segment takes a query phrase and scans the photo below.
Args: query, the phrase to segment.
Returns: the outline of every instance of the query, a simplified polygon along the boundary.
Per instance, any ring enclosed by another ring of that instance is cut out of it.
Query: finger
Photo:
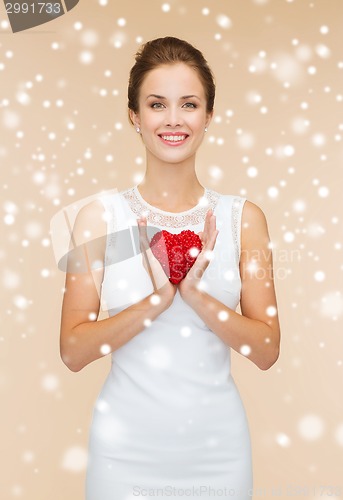
[[[143,217],[139,218],[141,219],[137,219],[138,224],[140,241],[144,246],[144,248],[148,248],[149,244],[147,233],[147,226],[146,219]]]
[[[213,233],[216,229],[216,217],[217,216],[213,215],[213,210],[211,209],[207,212],[206,217],[206,219],[204,231],[204,239],[206,243],[206,244],[212,241],[212,235]]]
[[[211,235],[216,229],[216,216],[214,215],[212,215],[210,219],[210,221]]]
[[[206,214],[204,228],[204,235],[205,241],[208,239],[209,235],[209,227],[210,219],[212,215],[212,209],[209,209]]]
[[[209,250],[213,250],[216,240],[218,233],[219,235],[219,230],[215,228],[215,220],[213,224],[212,222],[212,230],[210,235],[206,242],[206,243],[203,249],[204,251]]]
[[[212,250],[213,250],[215,245],[218,234],[219,234],[219,230],[217,230],[213,232],[209,246],[209,249]]]
[[[144,229],[145,226],[146,228],[147,223],[146,218],[144,216],[140,216],[142,217],[137,218],[137,222],[140,228],[143,229]]]
[[[137,219],[138,226],[139,230],[140,244],[143,260],[144,261],[153,284],[154,291],[157,291],[158,288],[155,279],[153,271],[151,267],[150,260],[149,261],[148,251],[152,252],[151,251],[147,235],[147,226],[145,216]]]
[[[211,218],[211,233],[215,232],[216,230],[216,217],[214,214]]]

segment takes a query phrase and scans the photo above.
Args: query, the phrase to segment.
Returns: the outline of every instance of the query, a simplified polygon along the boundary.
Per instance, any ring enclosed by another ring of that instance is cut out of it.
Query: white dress
[[[89,438],[86,478],[86,500],[131,500],[136,498],[177,499],[184,497],[212,500],[216,498],[247,500],[252,497],[253,479],[250,433],[244,407],[230,370],[231,358],[230,349],[183,300],[177,291],[171,306],[131,340],[112,353],[111,369],[94,406]],[[239,270],[241,219],[242,209],[246,199],[239,196],[225,195],[206,188],[204,196],[196,207],[178,214],[163,211],[148,204],[135,186],[118,193],[100,195],[107,214],[107,229],[106,264],[101,296],[101,305],[112,316],[154,292],[151,281],[143,266],[138,237],[137,217],[141,214],[147,215],[149,240],[158,230],[165,229],[172,233],[179,233],[183,230],[202,231],[207,210],[213,208],[219,232],[214,249],[214,256],[201,279],[205,292],[235,311],[240,301],[241,282]]]

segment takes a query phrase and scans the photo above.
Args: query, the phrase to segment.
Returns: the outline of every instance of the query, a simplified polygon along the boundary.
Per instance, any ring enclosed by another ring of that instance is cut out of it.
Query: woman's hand
[[[186,299],[188,295],[198,290],[199,283],[211,259],[217,236],[219,232],[216,228],[216,217],[213,213],[213,209],[209,209],[205,218],[204,230],[198,233],[202,243],[202,250],[198,255],[193,265],[183,280],[177,285],[181,296]]]
[[[158,260],[154,255],[150,247],[147,232],[147,222],[145,217],[141,216],[137,220],[139,232],[140,244],[144,267],[151,279],[154,289],[154,293],[158,295],[169,303],[171,304],[177,291],[177,287],[171,283]]]

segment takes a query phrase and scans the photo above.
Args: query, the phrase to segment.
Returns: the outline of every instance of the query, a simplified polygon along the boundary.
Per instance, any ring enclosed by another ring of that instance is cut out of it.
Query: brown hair
[[[204,88],[207,102],[207,111],[212,112],[214,104],[215,92],[215,83],[213,74],[209,66],[202,53],[188,42],[177,38],[168,36],[168,37],[154,39],[143,44],[136,54],[135,63],[130,72],[128,91],[128,108],[137,113],[138,109],[139,92],[144,79],[148,72],[164,64],[172,64],[182,62],[196,70]]]

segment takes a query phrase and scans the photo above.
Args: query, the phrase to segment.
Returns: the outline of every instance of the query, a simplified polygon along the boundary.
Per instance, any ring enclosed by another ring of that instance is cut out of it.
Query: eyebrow
[[[195,98],[199,100],[200,102],[200,98],[198,96],[194,95],[186,95],[181,97],[180,96],[180,100],[183,100],[191,98]],[[163,96],[155,94],[151,94],[147,96],[147,100],[148,99],[151,97],[157,98],[158,99],[162,99],[166,100],[167,98]]]

